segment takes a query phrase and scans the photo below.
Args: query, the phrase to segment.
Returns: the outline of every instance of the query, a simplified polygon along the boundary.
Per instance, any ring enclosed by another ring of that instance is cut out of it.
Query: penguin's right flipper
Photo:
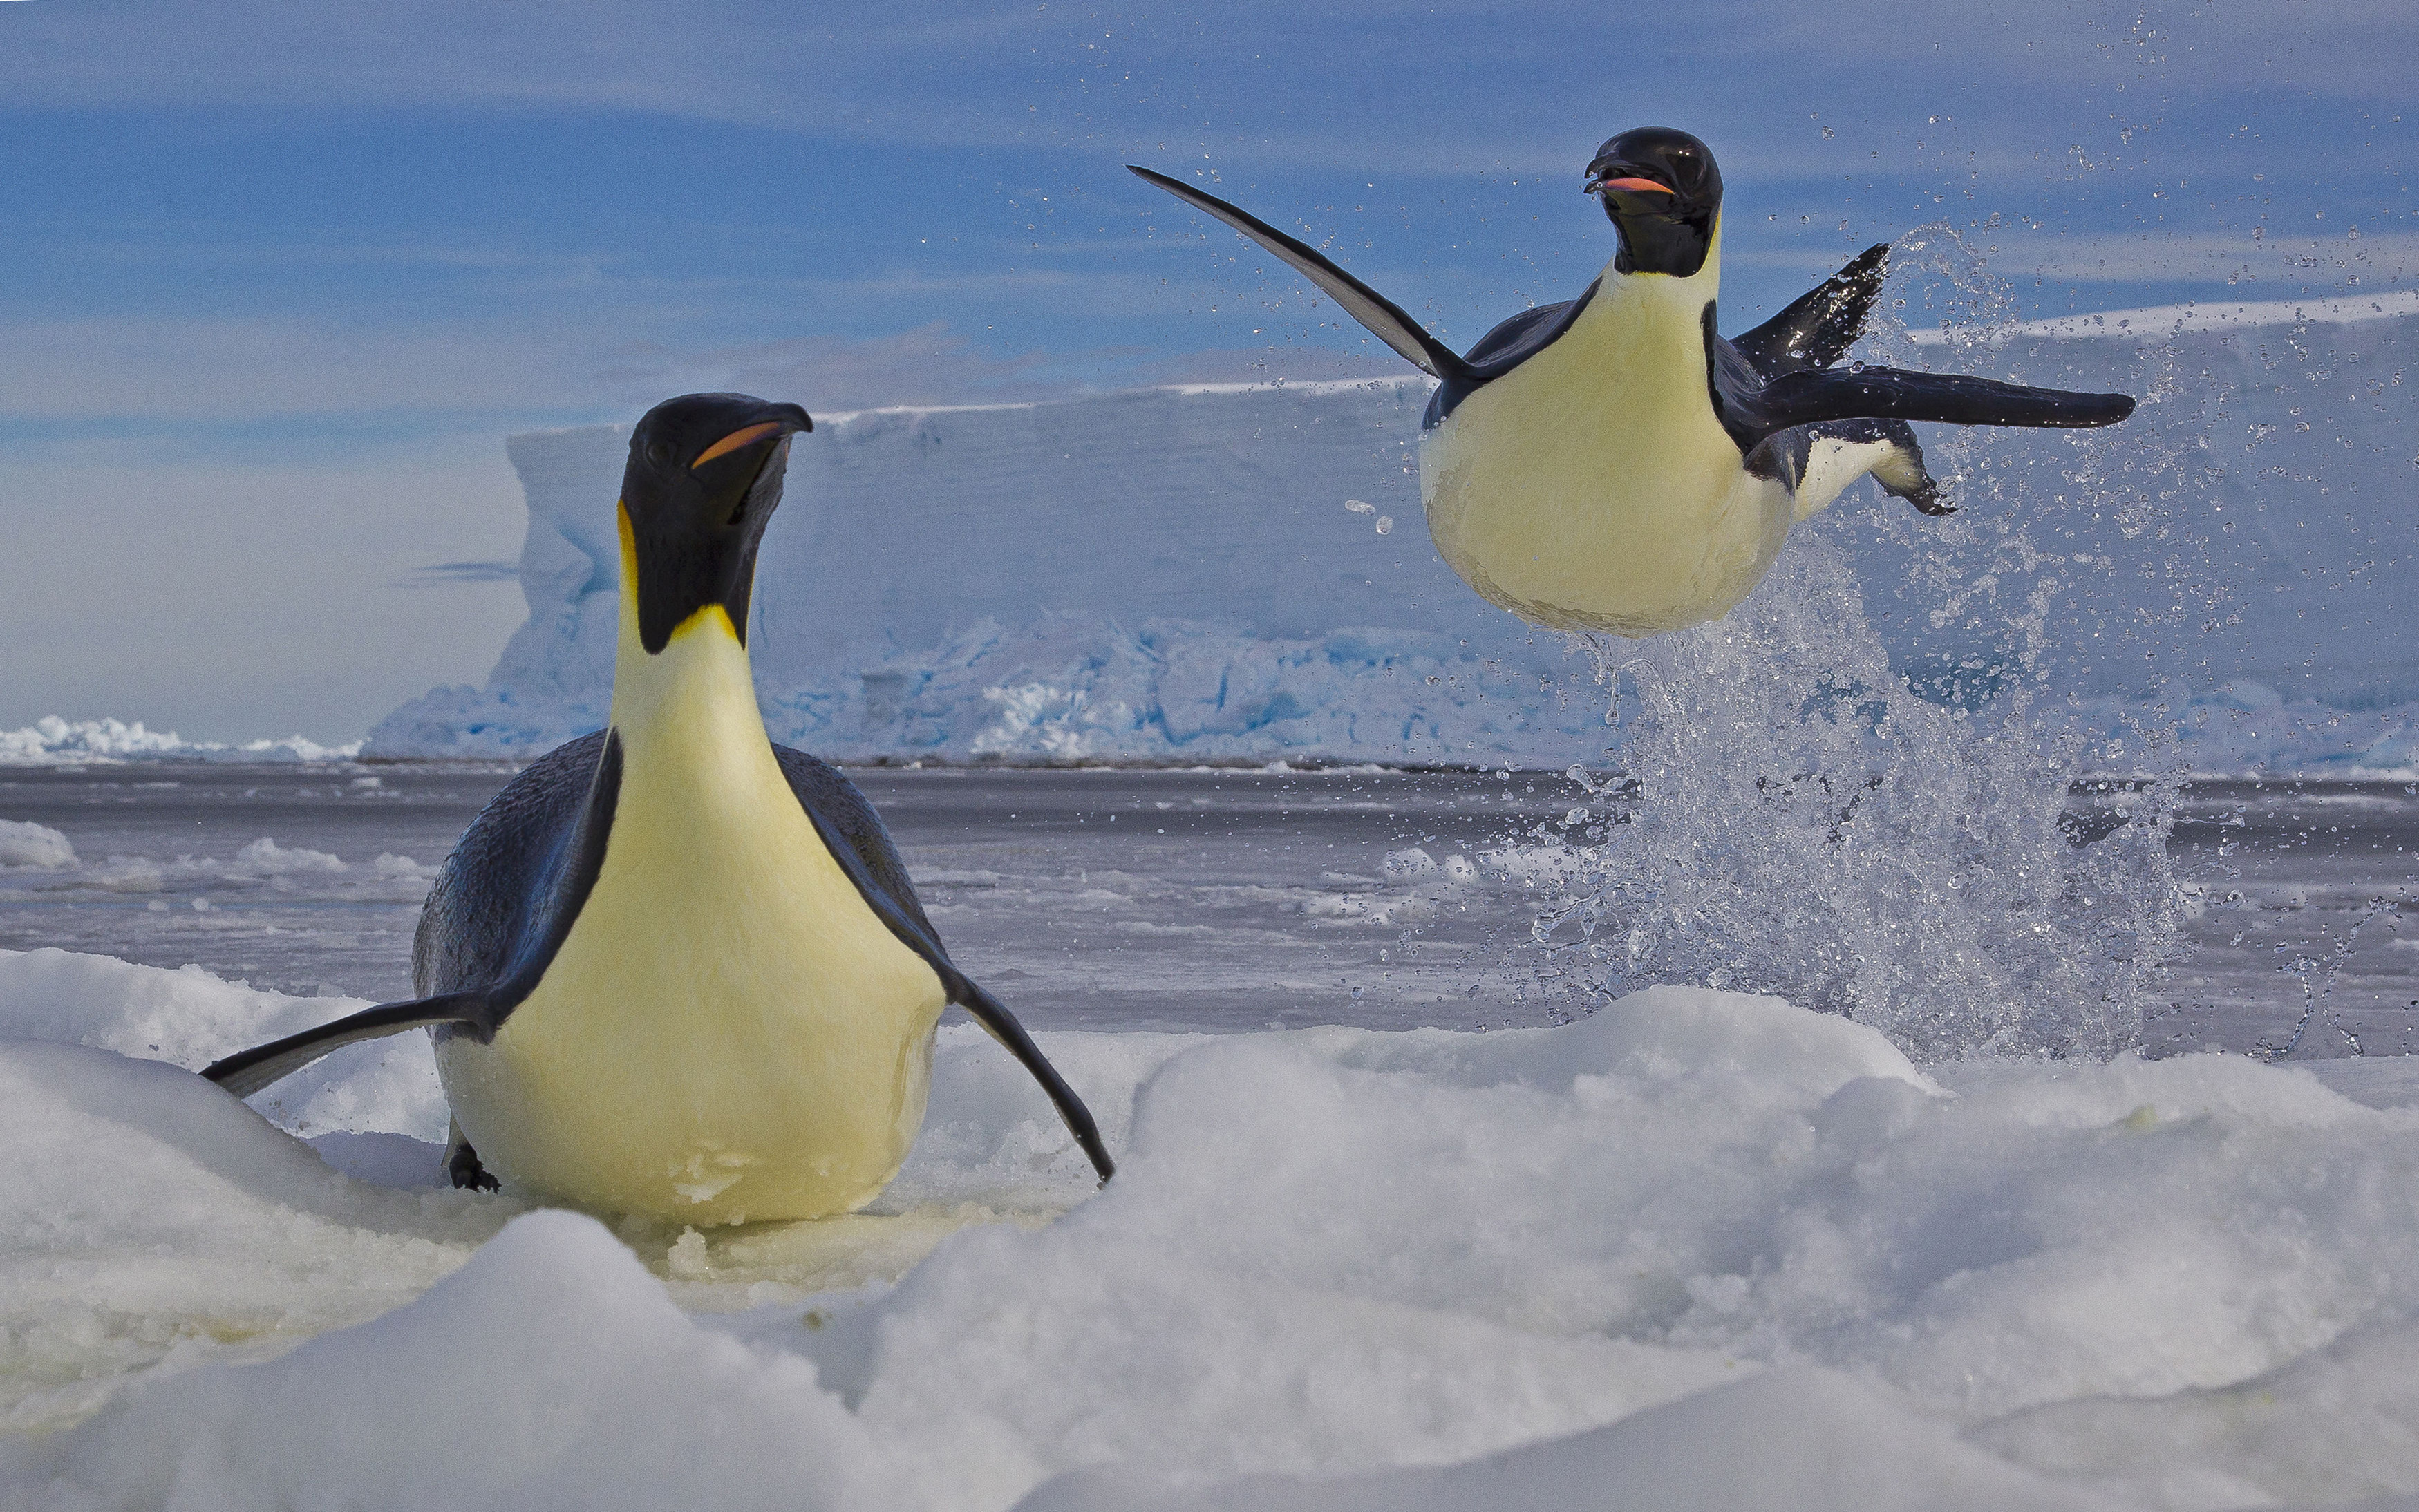
[[[1198,210],[1226,224],[1294,268],[1379,338],[1420,369],[1441,380],[1470,378],[1469,363],[1425,331],[1404,311],[1303,242],[1273,227],[1232,205],[1171,177],[1141,166],[1129,164],[1129,171],[1183,200]]]
[[[516,1007],[532,992],[568,933],[597,877],[617,801],[623,759],[619,739],[609,730],[568,743],[520,774],[489,803],[441,868],[415,936],[414,987],[427,995],[374,1008],[222,1059],[202,1073],[241,1099],[253,1094],[343,1045],[420,1028],[457,1029],[488,1041]]]
[[[1889,243],[1870,247],[1821,285],[1797,299],[1769,321],[1732,340],[1766,380],[1800,370],[1827,368],[1843,357],[1862,332],[1872,304],[1887,276]]]
[[[413,1029],[452,1025],[476,1029],[486,1025],[487,1006],[483,993],[456,993],[436,997],[377,1006],[328,1024],[222,1058],[201,1073],[237,1097],[246,1098],[346,1044],[385,1037]]]

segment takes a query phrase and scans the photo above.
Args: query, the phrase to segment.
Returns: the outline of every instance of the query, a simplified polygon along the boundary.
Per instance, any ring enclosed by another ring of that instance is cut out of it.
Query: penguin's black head
[[[702,393],[673,398],[655,407],[633,429],[621,501],[629,534],[639,631],[647,653],[661,654],[675,629],[702,609],[720,603],[744,645],[755,559],[763,532],[780,499],[791,434],[812,429],[803,408],[733,393]]]
[[[1601,194],[1604,209],[1616,227],[1622,245],[1614,266],[1622,273],[1662,273],[1687,278],[1700,270],[1708,253],[1722,197],[1722,181],[1711,151],[1695,136],[1673,129],[1651,127],[1628,131],[1604,142],[1588,166],[1584,193]]]

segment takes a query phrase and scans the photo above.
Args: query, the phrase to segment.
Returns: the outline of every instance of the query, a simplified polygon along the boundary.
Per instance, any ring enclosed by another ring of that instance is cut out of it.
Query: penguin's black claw
[[[1944,517],[1957,512],[1957,506],[1943,497],[1934,484],[1928,478],[1918,491],[1903,496],[1919,512],[1930,517]]]
[[[465,1142],[456,1142],[447,1160],[447,1173],[454,1188],[494,1192],[500,1190],[500,1181],[485,1170],[471,1146]]]

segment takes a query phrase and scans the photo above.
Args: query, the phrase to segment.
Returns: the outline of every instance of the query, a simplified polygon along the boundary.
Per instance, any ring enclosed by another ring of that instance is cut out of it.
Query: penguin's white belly
[[[1712,409],[1701,323],[1705,296],[1690,280],[1608,275],[1604,287],[1565,334],[1503,378],[1475,390],[1423,442],[1421,461],[1424,502],[1432,537],[1444,560],[1483,596],[1541,625],[1644,637],[1718,618],[1742,600],[1775,561],[1793,517],[1785,486],[1751,475]]]
[[[879,1192],[901,1164],[923,1119],[934,1026],[946,1002],[938,976],[882,925],[829,855],[758,736],[754,749],[670,751],[632,739],[602,872],[556,959],[488,1046],[457,1037],[439,1046],[439,1071],[457,1122],[485,1165],[502,1176],[581,1206],[702,1224],[818,1216],[855,1208]]]

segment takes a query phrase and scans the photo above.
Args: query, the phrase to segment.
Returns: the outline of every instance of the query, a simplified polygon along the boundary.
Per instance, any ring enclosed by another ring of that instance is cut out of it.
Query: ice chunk
[[[1438,864],[1425,850],[1418,847],[1408,847],[1388,853],[1380,862],[1380,872],[1390,879],[1400,880],[1427,875],[1438,871]]]
[[[280,847],[271,838],[262,837],[239,849],[230,867],[230,872],[255,876],[275,876],[300,872],[333,872],[347,870],[346,864],[334,855],[300,847]]]
[[[32,868],[54,870],[74,867],[79,861],[73,848],[64,833],[37,823],[0,820],[0,868]]]
[[[339,746],[323,745],[300,735],[239,743],[188,742],[174,732],[152,732],[140,721],[129,723],[113,718],[73,721],[48,715],[26,728],[0,731],[0,765],[72,765],[133,760],[162,759],[319,763],[348,760],[361,749],[361,742]]]

